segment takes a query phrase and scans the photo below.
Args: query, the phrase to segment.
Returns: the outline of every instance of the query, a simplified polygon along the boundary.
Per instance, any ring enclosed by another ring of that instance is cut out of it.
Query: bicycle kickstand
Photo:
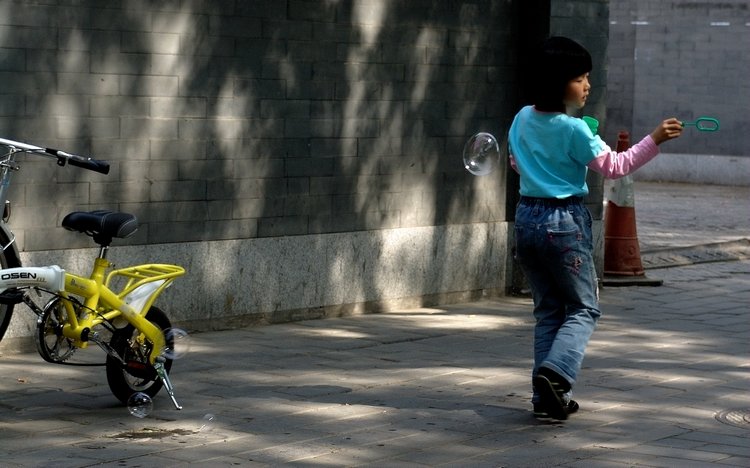
[[[177,410],[182,410],[183,408],[176,400],[174,394],[174,390],[168,375],[164,366],[165,359],[162,357],[158,357],[155,362],[154,367],[159,377],[162,381],[166,390],[174,405]]]

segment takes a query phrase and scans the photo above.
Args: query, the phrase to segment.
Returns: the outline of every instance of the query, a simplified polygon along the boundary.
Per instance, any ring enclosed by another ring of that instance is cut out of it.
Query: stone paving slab
[[[0,355],[0,458],[3,466],[116,466],[120,467],[209,466],[526,466],[604,467],[635,466],[750,466],[750,426],[725,424],[716,419],[723,411],[749,409],[750,260],[658,269],[664,286],[602,289],[603,319],[593,337],[575,397],[583,408],[566,423],[540,424],[530,416],[531,316],[529,299],[511,297],[474,303],[208,333],[194,334],[189,357],[175,362],[172,376],[183,411],[175,411],[165,394],[157,395],[152,413],[142,420],[131,416],[109,393],[103,367],[78,367],[49,365],[33,354]],[[103,359],[102,352],[92,349],[81,354],[89,362]]]

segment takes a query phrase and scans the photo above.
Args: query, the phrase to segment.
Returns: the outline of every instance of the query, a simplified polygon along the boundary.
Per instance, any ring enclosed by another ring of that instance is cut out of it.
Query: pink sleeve
[[[642,140],[625,151],[619,153],[612,151],[610,147],[605,144],[601,152],[587,166],[592,170],[601,174],[606,178],[611,179],[616,179],[631,174],[650,161],[659,154],[659,148],[649,134]]]
[[[520,172],[519,172],[515,158],[513,155],[514,154],[509,154],[509,158],[511,166],[515,171],[515,172],[520,174]]]

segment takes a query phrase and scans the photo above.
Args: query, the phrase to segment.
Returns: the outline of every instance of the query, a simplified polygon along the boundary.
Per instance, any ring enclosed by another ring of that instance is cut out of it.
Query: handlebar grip
[[[71,165],[83,168],[100,173],[104,174],[108,174],[110,169],[110,164],[106,161],[98,160],[90,158],[81,158],[71,157],[68,161]]]
[[[58,165],[64,166],[67,161],[74,166],[83,168],[104,174],[108,174],[110,167],[108,162],[91,158],[76,155],[52,148],[47,148],[43,150],[47,153],[58,157]]]

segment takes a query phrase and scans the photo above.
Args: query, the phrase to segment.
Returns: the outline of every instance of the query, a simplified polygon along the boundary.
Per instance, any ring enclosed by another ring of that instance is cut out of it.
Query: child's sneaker
[[[539,402],[535,407],[534,413],[547,414],[549,418],[557,420],[566,420],[570,413],[577,411],[578,406],[575,402],[575,410],[569,412],[568,407],[569,403],[564,402],[564,396],[570,389],[570,385],[563,378],[553,371],[546,368],[540,368],[538,374],[533,380],[533,385],[539,395]]]
[[[541,405],[537,403],[533,405],[533,416],[537,419],[541,421],[550,421],[554,420]],[[575,413],[579,410],[579,404],[574,400],[570,400],[565,406],[565,410],[568,415]]]

